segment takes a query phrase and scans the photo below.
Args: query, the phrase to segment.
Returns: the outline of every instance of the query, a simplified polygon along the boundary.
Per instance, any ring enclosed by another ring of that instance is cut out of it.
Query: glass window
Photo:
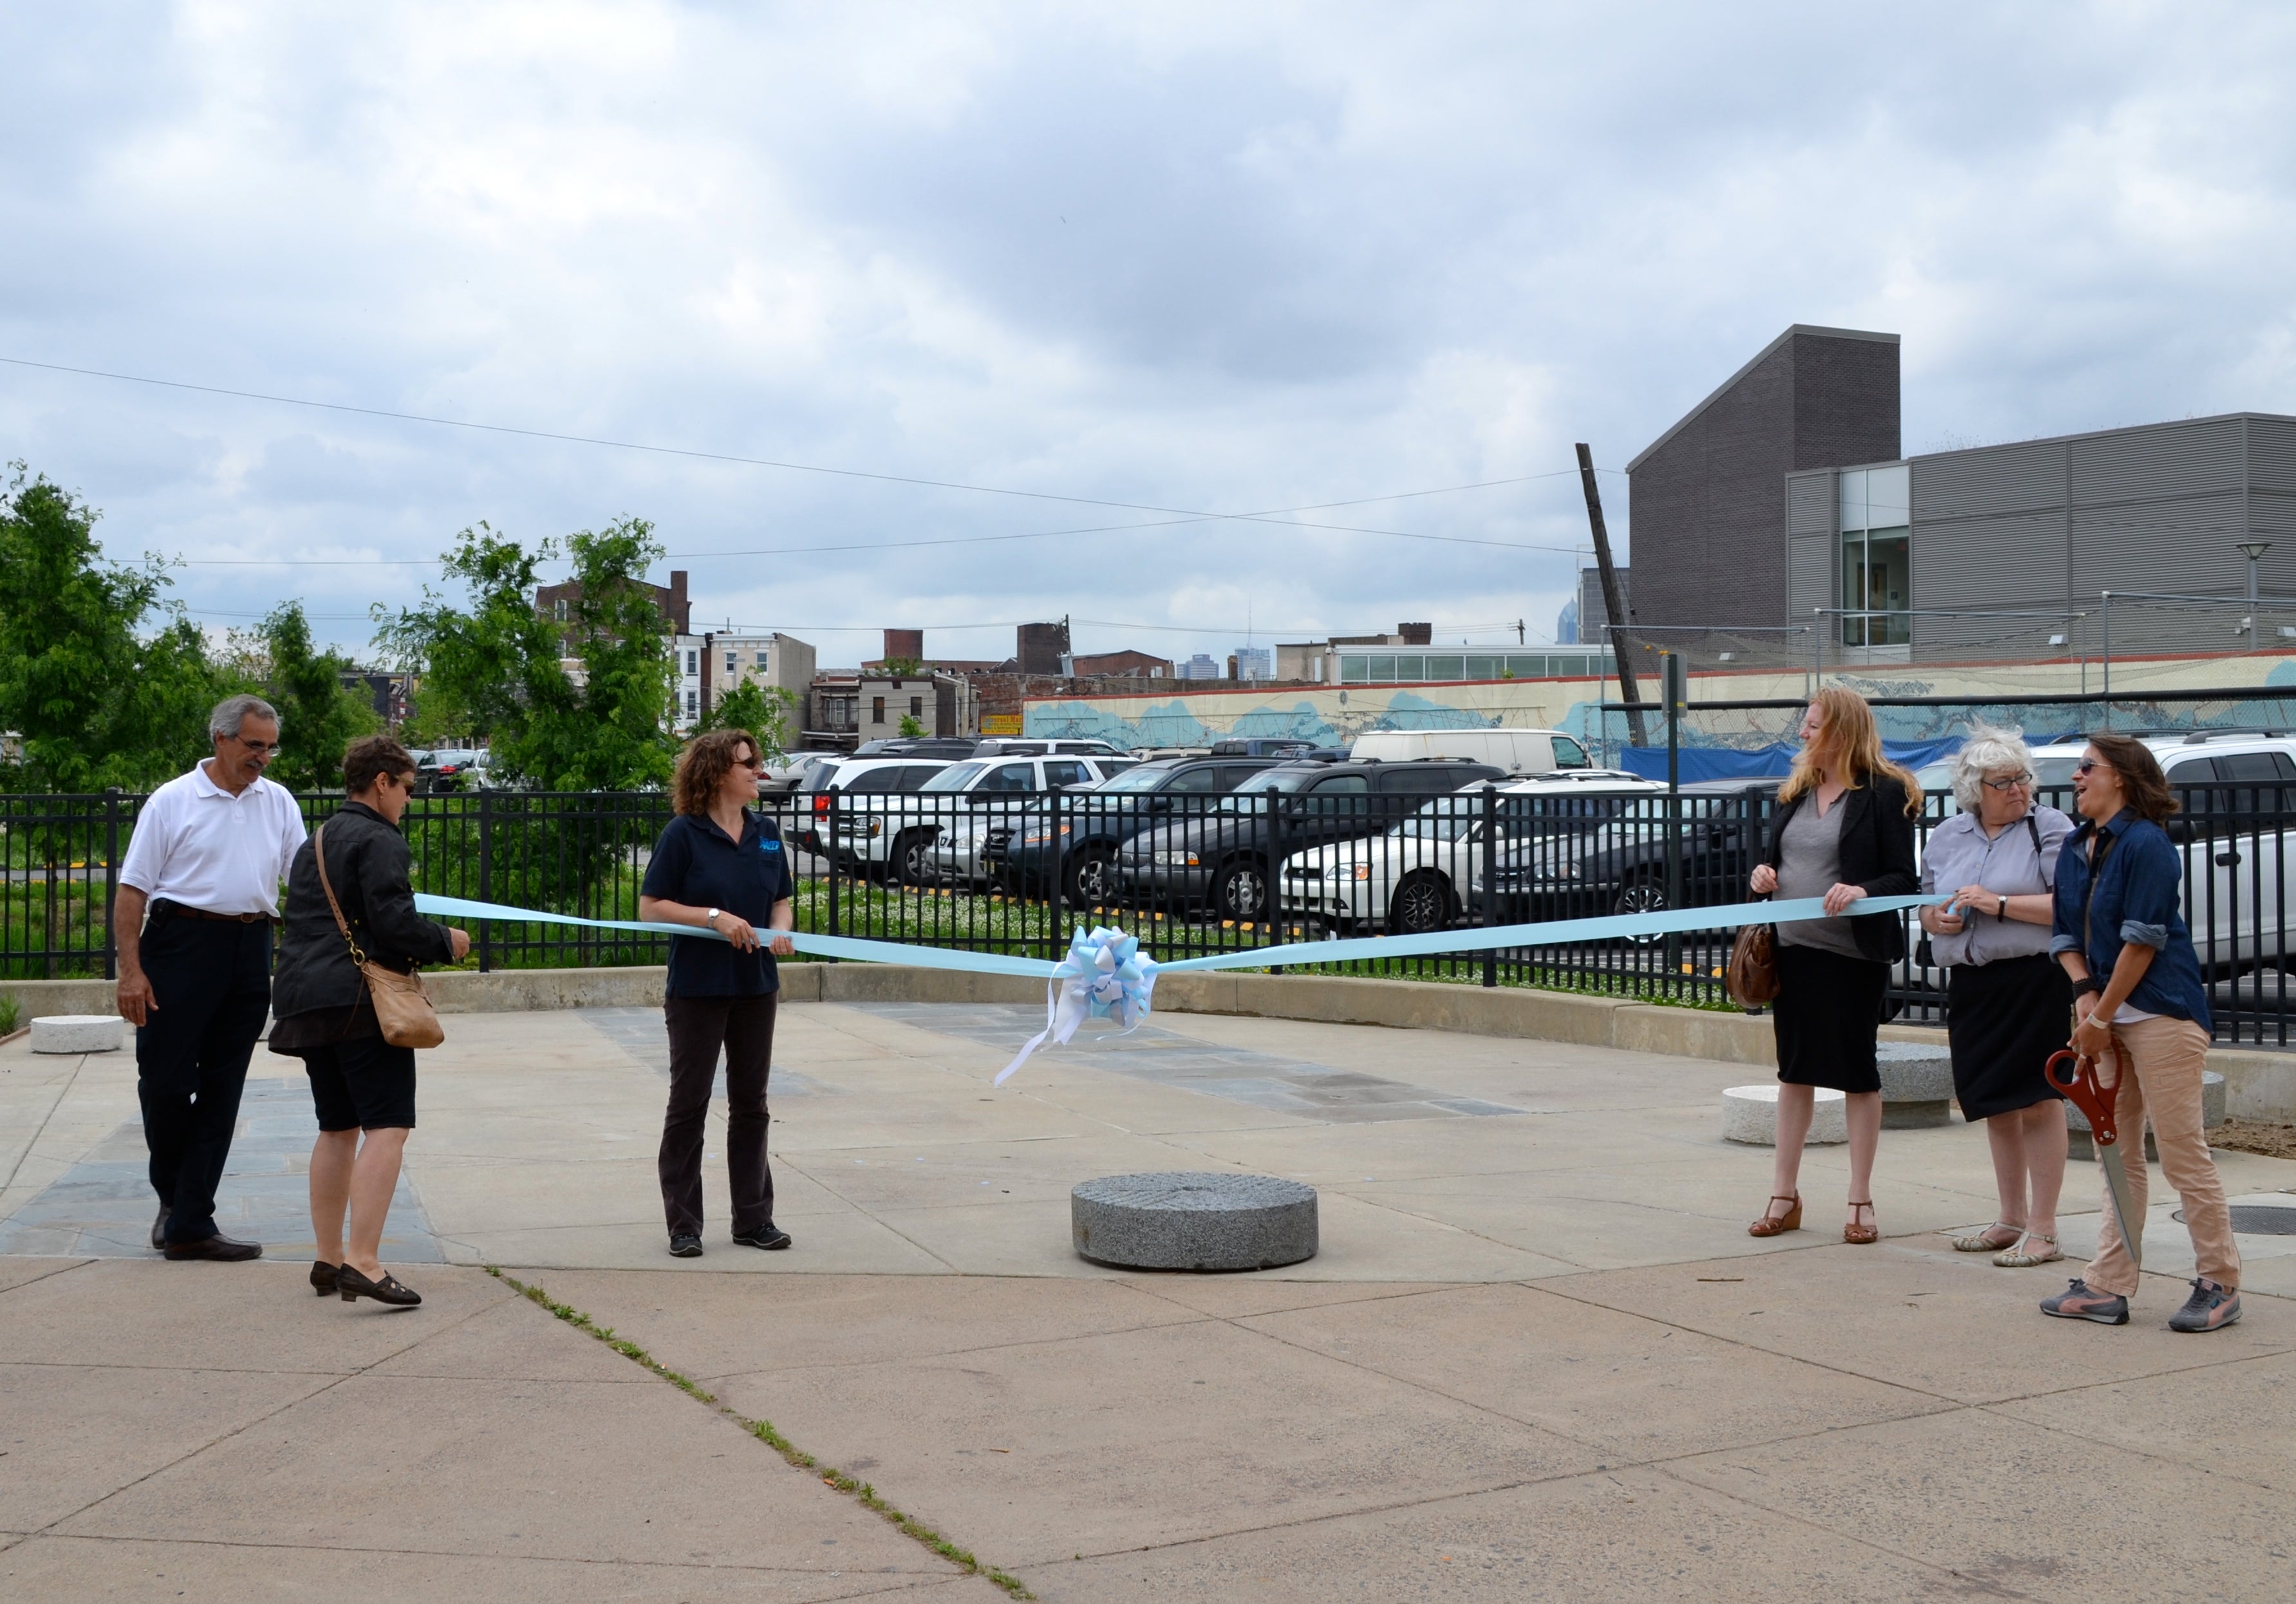
[[[885,721],[885,698],[882,696],[871,697],[872,717],[871,722],[875,724],[882,724]]]
[[[1218,783],[1220,771],[1209,765],[1176,773],[1169,770],[1156,771],[1159,776],[1168,774],[1171,776],[1169,784],[1161,788],[1173,793],[1190,794],[1210,794],[1222,788]],[[1130,782],[1143,771],[1136,770],[1123,777],[1123,782]]]
[[[1424,659],[1419,656],[1399,656],[1396,657],[1396,677],[1398,682],[1416,682],[1424,679]]]
[[[1842,472],[1840,481],[1840,527],[1843,531],[1862,530],[1868,527],[1866,516],[1866,474],[1863,470]]]
[[[1457,680],[1463,678],[1484,678],[1492,677],[1488,672],[1477,673],[1464,665],[1471,662],[1480,662],[1488,665],[1488,659],[1465,659],[1458,656],[1431,656],[1426,660],[1426,677],[1431,680]]]
[[[725,653],[725,671],[728,675],[737,673],[737,653],[730,651]]]
[[[685,673],[690,675],[698,674],[698,651],[689,650],[685,654]]]
[[[689,690],[686,694],[686,713],[690,717],[698,715],[698,692]]]
[[[1185,789],[1180,782],[1190,776],[1181,775],[1168,788],[1160,784],[1175,773],[1168,765],[1144,764],[1133,767],[1102,788],[1110,791],[1152,791],[1161,789],[1179,790]]]
[[[940,766],[934,765],[914,765],[901,768],[899,789],[906,792],[915,792],[922,790],[927,783],[940,772]]]
[[[1095,757],[1093,765],[1103,777],[1111,782],[1138,765],[1138,760],[1128,757]]]
[[[1044,765],[1045,783],[1048,790],[1084,782],[1094,778],[1083,763],[1073,759],[1047,759]]]
[[[911,696],[910,700],[909,713],[912,717],[921,717],[922,709],[922,698],[919,696]]]
[[[1368,665],[1368,678],[1373,683],[1392,683],[1396,677],[1396,659],[1392,654],[1371,654],[1365,659]]]
[[[971,781],[982,773],[988,765],[979,762],[967,762],[955,765],[941,771],[920,789],[931,792],[962,791]]]
[[[1000,792],[1028,792],[1037,789],[1034,765],[1028,762],[1002,765],[989,775],[980,790]]]
[[[1398,793],[1427,795],[1447,793],[1456,789],[1458,778],[1457,773],[1437,768],[1397,768],[1382,770],[1379,776],[1381,792],[1391,794]]]
[[[1341,683],[1368,683],[1368,658],[1359,654],[1342,654],[1340,658]]]
[[[1551,738],[1554,760],[1557,770],[1587,768],[1592,766],[1583,746],[1572,738],[1559,734]]]
[[[1867,529],[1901,528],[1910,526],[1909,466],[1904,465],[1871,469],[1865,473]]]
[[[1302,790],[1316,775],[1316,770],[1276,768],[1252,774],[1222,802],[1222,809],[1232,812],[1250,812],[1260,805],[1259,799],[1269,790],[1291,793]]]
[[[761,671],[767,669],[768,666],[768,653],[765,651],[758,651],[754,655],[754,663],[756,667]]]
[[[1544,655],[1510,654],[1505,659],[1508,671],[1516,678],[1542,677],[1546,674],[1546,663]]]
[[[1471,656],[1464,659],[1462,677],[1471,681],[1489,680],[1498,678],[1504,659],[1489,656]]]

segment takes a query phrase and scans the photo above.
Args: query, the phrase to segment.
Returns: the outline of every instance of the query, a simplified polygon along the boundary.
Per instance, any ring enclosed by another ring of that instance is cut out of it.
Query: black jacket
[[[1846,792],[1841,804],[1849,809],[1842,821],[1840,845],[1841,884],[1862,886],[1871,897],[1912,895],[1919,889],[1915,821],[1906,812],[1907,792],[1900,781],[1879,773],[1868,776],[1866,785]],[[1852,934],[1861,952],[1870,960],[1893,963],[1906,954],[1903,921],[1895,913],[1858,916],[1850,921]],[[1775,869],[1780,862],[1783,832],[1796,810],[1810,799],[1812,791],[1805,791],[1792,801],[1779,806],[1773,814],[1764,861]]]
[[[404,973],[420,963],[446,962],[452,957],[447,928],[418,916],[414,909],[410,875],[411,852],[402,834],[373,810],[352,801],[323,826],[329,878],[346,920],[366,958]],[[307,840],[291,863],[273,987],[273,1013],[281,1019],[316,1010],[351,1007],[362,1000],[365,986],[332,912],[319,879],[313,844]]]

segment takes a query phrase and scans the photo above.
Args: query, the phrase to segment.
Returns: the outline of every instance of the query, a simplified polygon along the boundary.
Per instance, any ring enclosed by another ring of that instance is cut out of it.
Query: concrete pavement
[[[2248,1319],[2208,1338],[2166,1332],[2190,1259],[2167,1200],[2156,1210],[2136,1321],[2122,1330],[2042,1321],[2032,1306],[2079,1265],[2008,1273],[1948,1249],[1937,1232],[1991,1217],[1993,1183],[1978,1131],[1887,1132],[1876,1187],[1882,1244],[1841,1245],[1841,1150],[1812,1150],[1803,1172],[1810,1228],[1766,1243],[1742,1234],[1767,1191],[1768,1153],[1719,1142],[1718,1092],[1759,1075],[1743,1066],[1526,1041],[1243,1018],[1161,1015],[1138,1035],[1036,1058],[1003,1090],[988,1082],[1042,1016],[1023,1006],[880,1003],[785,1009],[774,1079],[778,1218],[798,1246],[767,1256],[725,1240],[721,1182],[705,1258],[668,1260],[652,1169],[668,1063],[657,1011],[456,1016],[424,1073],[393,1250],[430,1302],[408,1315],[312,1298],[301,1283],[300,1164],[310,1133],[292,1060],[261,1058],[226,1203],[275,1256],[258,1266],[165,1265],[141,1246],[132,1062],[0,1057],[0,1596],[263,1596],[392,1552],[390,1591],[546,1596],[1000,1597],[644,1370],[467,1266],[493,1263],[575,1307],[1051,1599],[2045,1596],[2085,1584],[2141,1596],[2260,1597],[2281,1591],[2296,1492],[2296,1237],[2246,1236]],[[1298,1176],[1322,1192],[1324,1251],[1304,1265],[1246,1277],[1121,1276],[1069,1251],[1067,1188],[1119,1169],[1232,1167]],[[2296,1162],[2220,1154],[2232,1191],[2263,1198],[2296,1186]],[[2067,1190],[2067,1250],[2095,1231],[2095,1168],[2076,1164]]]

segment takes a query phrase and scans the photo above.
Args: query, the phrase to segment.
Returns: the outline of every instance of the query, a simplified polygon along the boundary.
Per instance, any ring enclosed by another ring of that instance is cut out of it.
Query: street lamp
[[[2248,563],[2248,603],[2250,610],[2248,621],[2251,652],[2256,650],[2259,635],[2257,613],[2259,599],[2259,561],[2271,547],[2274,542],[2251,540],[2237,543],[2237,547],[2246,557]]]

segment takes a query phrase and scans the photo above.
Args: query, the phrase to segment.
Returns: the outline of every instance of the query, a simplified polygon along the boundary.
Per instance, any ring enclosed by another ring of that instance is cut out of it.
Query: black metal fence
[[[791,847],[801,929],[945,947],[1057,957],[1076,926],[1107,923],[1133,931],[1162,961],[1328,937],[1432,931],[1740,903],[1766,836],[1771,806],[1766,784],[1669,792],[1594,780],[1382,794],[1362,773],[1271,770],[1267,787],[1225,796],[1103,790],[1042,793],[822,793],[769,803]],[[406,821],[418,889],[591,918],[633,919],[651,847],[669,816],[661,795],[484,792],[414,798]],[[2187,919],[2213,989],[2219,1040],[2287,1044],[2296,989],[2284,968],[2289,894],[2281,844],[2296,820],[2296,784],[2179,788]],[[0,979],[111,975],[115,965],[108,914],[142,797],[0,794]],[[1730,930],[1355,962],[1346,971],[1460,983],[1549,987],[1722,1008]],[[478,923],[472,961],[480,969],[660,963],[667,943],[652,936],[541,924]],[[1942,1018],[1944,975],[1908,958],[1893,978],[1892,997],[1908,1021]],[[313,824],[340,806],[338,795],[302,799]],[[1954,806],[1932,796],[1918,825],[1924,836]],[[2070,812],[2070,793],[2059,787],[2042,799]]]

